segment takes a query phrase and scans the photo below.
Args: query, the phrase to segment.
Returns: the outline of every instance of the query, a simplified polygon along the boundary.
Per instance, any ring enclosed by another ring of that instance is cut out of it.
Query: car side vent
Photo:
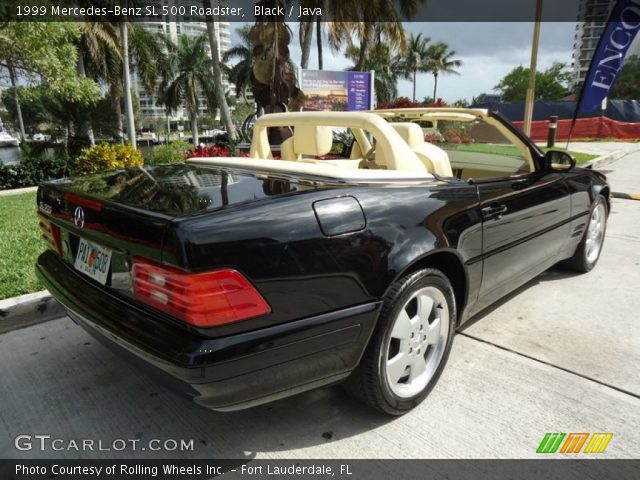
[[[335,236],[343,234],[356,232],[362,230],[366,227],[366,218],[363,210],[357,199],[351,196],[345,196],[330,199],[320,200],[313,203],[313,208],[322,233],[326,236]]]

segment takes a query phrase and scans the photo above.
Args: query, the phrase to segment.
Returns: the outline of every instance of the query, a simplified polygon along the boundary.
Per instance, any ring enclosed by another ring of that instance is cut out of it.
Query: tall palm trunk
[[[192,133],[192,139],[194,147],[197,147],[199,144],[199,136],[198,127],[197,114],[191,113],[190,116],[191,125]],[[197,112],[197,108],[196,106],[196,110]]]
[[[122,21],[120,25],[122,54],[123,60],[124,82],[124,91],[125,105],[127,120],[127,128],[129,140],[133,148],[137,148],[137,143],[135,127],[135,123],[131,90],[131,83],[129,63],[128,29],[127,23]]]
[[[417,69],[414,69],[413,72],[413,102],[417,101],[416,100],[416,83]]]
[[[322,29],[322,24],[320,18],[316,22],[316,34],[318,61],[318,69],[323,71],[323,52]]]
[[[95,138],[92,126],[90,120],[83,121],[82,130],[86,135],[88,139],[91,146],[95,146]],[[78,76],[82,77],[86,77],[86,73],[85,68],[83,52],[81,50],[78,55],[77,70]]]
[[[313,21],[306,21],[300,24],[300,40],[302,53],[301,58],[300,67],[303,69],[307,69],[309,63],[313,33]]]
[[[211,55],[213,68],[215,95],[220,113],[221,120],[231,140],[236,140],[236,135],[235,126],[232,119],[224,91],[221,66],[218,39],[218,23],[213,21],[213,16],[207,24],[207,28],[211,49]],[[210,0],[211,9],[217,8],[218,0]]]
[[[433,71],[434,81],[433,102],[437,102],[436,91],[437,93],[438,80],[438,76],[439,72],[436,70],[437,71]]]
[[[360,39],[360,49],[358,61],[356,68],[357,71],[363,71],[366,62],[367,56],[369,53],[369,48],[373,42],[375,31],[375,29],[371,28],[369,23],[360,26],[364,31]]]
[[[117,85],[113,81],[109,87],[109,93],[111,101],[112,106],[116,114],[117,128],[117,137],[118,143],[122,144],[124,141],[124,127],[122,115],[121,98],[121,93]]]
[[[26,138],[26,135],[22,113],[21,108],[17,86],[16,74],[13,65],[9,63],[9,71],[10,79],[13,90],[14,100],[16,108],[17,117],[21,139],[23,142]]]

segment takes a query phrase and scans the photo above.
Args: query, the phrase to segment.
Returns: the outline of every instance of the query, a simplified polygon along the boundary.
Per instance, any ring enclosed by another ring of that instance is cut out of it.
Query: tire
[[[452,344],[457,315],[454,292],[448,279],[440,270],[425,269],[408,274],[394,283],[385,297],[375,330],[358,367],[345,381],[345,388],[352,395],[383,413],[399,416],[406,413],[422,402],[435,385],[446,363]]]
[[[572,257],[564,263],[568,268],[577,272],[584,273],[588,272],[594,268],[598,261],[601,253],[605,237],[608,214],[607,202],[602,195],[599,195],[592,206],[589,220],[582,239]]]

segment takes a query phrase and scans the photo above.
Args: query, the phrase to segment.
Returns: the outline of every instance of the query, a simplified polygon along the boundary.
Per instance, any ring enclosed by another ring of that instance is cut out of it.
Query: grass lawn
[[[483,153],[494,154],[509,156],[519,156],[520,154],[516,147],[511,145],[491,144],[475,143],[473,144],[461,144],[454,148],[459,151],[463,151]],[[569,153],[573,155],[576,159],[577,164],[580,165],[585,163],[597,157],[598,156],[584,153],[570,151]],[[553,150],[559,150],[566,151],[566,148],[554,147]],[[546,152],[549,148],[543,147],[542,150]]]
[[[36,192],[0,197],[0,299],[38,291],[43,289],[35,274],[35,263],[37,257],[45,248],[38,225],[36,210]]]

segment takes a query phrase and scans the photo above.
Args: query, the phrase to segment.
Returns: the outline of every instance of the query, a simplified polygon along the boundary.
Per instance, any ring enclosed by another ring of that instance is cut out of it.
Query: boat
[[[0,120],[0,147],[19,147],[20,141],[6,132],[3,126],[1,119]]]

